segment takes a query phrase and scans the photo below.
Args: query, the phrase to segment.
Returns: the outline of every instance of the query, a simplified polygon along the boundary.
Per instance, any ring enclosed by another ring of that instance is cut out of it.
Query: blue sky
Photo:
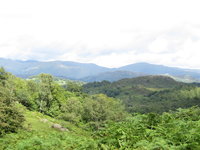
[[[84,62],[91,63],[95,63],[102,66],[111,67],[117,67],[138,62],[146,62],[171,66],[191,68],[195,68],[200,69],[200,21],[199,17],[200,11],[199,7],[200,3],[198,0],[83,0],[5,0],[0,2],[0,57],[7,58],[25,60],[30,59],[46,61],[51,60],[60,60]]]

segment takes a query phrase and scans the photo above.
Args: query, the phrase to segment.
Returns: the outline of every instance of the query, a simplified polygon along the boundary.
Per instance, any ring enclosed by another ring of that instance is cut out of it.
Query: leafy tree
[[[9,76],[9,75],[2,66],[0,69],[0,81],[1,85],[5,86],[7,80]]]
[[[88,122],[95,128],[97,129],[102,126],[104,125],[104,123],[111,121],[120,121],[127,117],[127,115],[124,110],[124,106],[121,103],[121,102],[115,99],[107,97],[106,95],[100,94],[99,95],[95,95],[90,98],[87,98],[84,103],[83,121]]]
[[[2,67],[0,70],[0,79],[1,77],[0,83],[1,81],[0,88],[0,136],[4,135],[4,134],[12,132],[16,132],[18,129],[22,127],[22,124],[24,120],[24,118],[22,114],[16,106],[14,101],[15,99],[12,90],[10,87],[8,80],[9,80],[9,74],[5,72],[5,71]]]
[[[53,100],[53,96],[52,94],[53,88],[52,84],[53,86],[53,77],[51,75],[47,74],[40,74],[39,76],[40,82],[39,97],[39,111],[42,112],[47,112],[49,109]]]
[[[64,120],[72,122],[77,124],[78,123],[82,121],[83,109],[83,104],[80,99],[79,99],[76,97],[72,97],[68,99],[61,107],[61,112],[62,112],[60,116],[60,118],[64,119]]]
[[[82,90],[82,86],[75,82],[69,82],[63,87],[67,88],[65,89],[71,92],[81,92]]]
[[[1,136],[7,133],[15,132],[20,128],[22,128],[24,120],[23,112],[19,111],[19,109],[15,106],[17,105],[11,104],[7,104],[4,100],[3,101],[1,97],[0,99],[0,136]]]
[[[29,85],[30,81],[28,81],[18,78],[16,78],[12,81],[14,82],[13,86],[15,87],[14,91],[16,99],[16,100],[26,107],[31,110],[36,110],[37,108],[36,102],[36,98],[31,95],[36,91],[30,91],[34,88],[34,84]],[[29,89],[31,86],[31,90]]]

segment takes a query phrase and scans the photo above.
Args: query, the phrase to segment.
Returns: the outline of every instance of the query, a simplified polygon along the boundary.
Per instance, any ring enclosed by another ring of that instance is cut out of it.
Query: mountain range
[[[68,61],[50,61],[46,62],[31,60],[23,61],[19,60],[15,60],[0,58],[0,66],[5,68],[9,72],[10,72],[19,77],[26,78],[43,73],[48,73],[53,75],[57,77],[65,78],[75,80],[79,80],[87,82],[100,81],[106,80],[111,81],[116,81],[125,78],[130,78],[147,75],[165,75],[172,76],[181,80],[181,79],[189,81],[196,81],[200,80],[200,70],[189,69],[185,69],[152,64],[146,63],[137,63],[117,68],[110,68],[99,66],[95,64],[89,63],[83,63]]]

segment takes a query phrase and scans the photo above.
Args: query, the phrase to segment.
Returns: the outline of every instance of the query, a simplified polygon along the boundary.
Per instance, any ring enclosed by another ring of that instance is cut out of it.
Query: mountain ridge
[[[93,63],[84,63],[69,61],[46,61],[28,60],[22,61],[24,60],[14,60],[10,59],[0,58],[0,66],[3,67],[8,71],[19,77],[28,78],[35,75],[42,73],[48,73],[53,75],[53,76],[71,79],[74,80],[78,80],[90,82],[97,81],[104,81],[102,80],[114,81],[119,80],[125,78],[129,78],[146,75],[167,75],[174,76],[180,78],[187,78],[187,77],[191,79],[200,80],[200,70],[191,69],[187,69],[174,67],[168,67],[168,66],[152,64],[144,62],[137,63],[124,66],[117,68],[109,68],[100,66]]]

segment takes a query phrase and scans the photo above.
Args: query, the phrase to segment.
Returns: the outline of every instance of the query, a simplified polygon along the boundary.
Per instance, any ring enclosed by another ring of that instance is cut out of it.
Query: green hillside
[[[0,149],[5,150],[53,150],[57,149],[62,150],[88,150],[121,149],[129,149],[127,150],[138,149],[150,150],[159,149],[173,149],[177,150],[182,149],[199,149],[200,147],[199,135],[200,121],[200,108],[195,107],[188,109],[180,109],[176,112],[166,113],[162,115],[154,114],[153,113],[144,115],[136,114],[133,117],[129,118],[122,122],[110,122],[106,127],[94,132],[84,130],[68,122],[50,117],[42,114],[38,112],[30,111],[18,104],[18,108],[24,113],[25,121],[23,124],[23,129],[18,130],[18,132],[8,134],[0,138]],[[54,124],[59,124],[67,128],[69,131],[63,132],[51,127]]]
[[[107,81],[97,82],[90,83],[83,85],[83,91],[87,93],[92,94],[103,93],[111,97],[118,98],[124,103],[128,112],[139,112],[143,113],[148,112],[159,112],[159,113],[171,110],[174,110],[180,107],[185,108],[190,107],[196,105],[200,105],[200,100],[199,89],[197,85],[178,82],[171,78],[167,76],[143,76],[145,77],[140,77],[129,79],[123,79],[112,83]]]
[[[121,89],[128,92],[130,89],[132,93],[133,92],[137,92],[141,93],[143,91],[133,90],[136,89],[140,89],[146,91],[158,90],[176,87],[182,85],[184,85],[184,83],[178,82],[171,78],[166,76],[144,76],[135,78],[127,79],[123,79],[112,83],[107,81],[97,82],[92,82],[84,85],[84,92],[90,93],[92,94],[102,92],[107,92],[106,89],[109,92],[109,88],[111,90],[115,89],[119,91]],[[110,96],[112,96],[108,94],[110,93],[106,93],[107,94]]]
[[[0,149],[3,150],[37,150],[48,150],[55,149],[66,150],[79,149],[96,149],[97,145],[97,144],[92,138],[90,134],[90,132],[87,132],[83,130],[68,122],[61,120],[57,120],[48,116],[42,114],[38,112],[29,111],[24,108],[20,106],[23,111],[26,120],[23,124],[23,129],[19,130],[17,134],[15,133],[8,134],[2,138],[0,138]],[[51,127],[54,124],[59,124],[68,129],[68,131],[64,132],[58,130]]]
[[[154,149],[165,150],[196,149],[200,149],[200,108],[195,105],[199,105],[200,95],[200,91],[199,84],[188,84],[177,82],[171,78],[164,76],[149,76],[130,79],[125,79],[112,83],[107,81],[85,84],[57,79],[48,74],[41,74],[29,80],[18,78],[11,74],[0,68],[0,149],[3,150],[117,150],[115,149],[124,150],[156,150]],[[188,109],[176,109],[180,107]]]

